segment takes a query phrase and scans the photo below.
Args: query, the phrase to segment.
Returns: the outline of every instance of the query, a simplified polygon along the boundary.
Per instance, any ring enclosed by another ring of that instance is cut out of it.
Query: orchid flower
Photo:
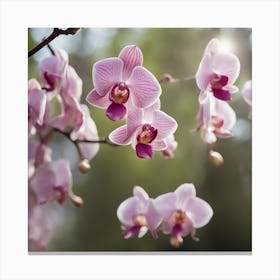
[[[213,214],[213,210],[209,204],[200,198],[196,197],[196,192],[195,188],[193,184],[186,183],[181,185],[173,192],[168,193],[161,195],[156,198],[154,202],[156,208],[163,218],[162,227],[162,233],[171,235],[170,242],[173,247],[179,247],[183,242],[183,238],[189,234],[194,238],[192,239],[198,240],[195,236],[195,229],[200,228],[206,225],[210,220]]]
[[[87,96],[87,100],[90,104],[100,108],[106,109],[106,116],[111,120],[116,121],[124,119],[128,111],[129,110],[134,107],[141,108],[146,108],[154,103],[161,93],[161,88],[159,83],[152,73],[142,66],[143,60],[143,56],[141,51],[136,45],[129,45],[122,49],[118,57],[109,58],[98,61],[93,66],[93,80],[95,87]]]
[[[60,49],[55,51],[55,55],[46,58],[42,60],[39,64],[39,71],[40,77],[45,86],[47,91],[50,92],[54,91],[54,90],[59,88],[64,77],[66,72],[66,69],[68,65],[68,55],[64,50]]]
[[[143,188],[139,186],[135,186],[133,190],[133,197],[128,198],[120,204],[117,210],[117,215],[122,224],[125,234],[124,238],[128,239],[137,235],[139,238],[144,236],[149,229],[155,236],[155,231],[159,225],[161,221],[161,216],[157,211],[154,205],[154,200],[150,198]]]
[[[127,120],[127,124],[120,127],[116,129],[110,133],[109,138],[113,143],[120,145],[127,145],[131,144],[136,153],[139,158],[152,158],[154,154],[153,150],[160,151],[167,150],[168,146],[166,140],[171,135],[176,131],[177,127],[177,122],[171,117],[165,113],[159,110],[152,111],[155,109],[151,107],[148,110],[136,109],[128,115]]]
[[[232,136],[231,130],[236,122],[236,115],[234,111],[227,102],[217,99],[213,96],[209,95],[205,100],[203,104],[200,104],[199,111],[197,119],[197,126],[196,130],[201,131],[201,135],[204,142],[208,144],[211,144],[217,141],[217,137],[222,138],[228,138]]]
[[[239,74],[240,70],[240,63],[238,58],[234,54],[221,51],[221,42],[217,39],[212,39],[208,44],[206,48],[198,69],[196,75],[196,80],[197,84],[200,89],[200,94],[199,99],[200,103],[204,102],[207,95],[212,94],[218,99],[227,101],[231,99],[231,94],[238,91],[237,87],[233,85],[237,78]]]
[[[68,97],[67,102],[67,104],[63,103],[62,104],[62,113],[58,116],[51,120],[49,124],[53,127],[58,129],[64,132],[70,132],[70,137],[73,141],[77,140],[79,136],[83,133],[84,133],[85,127],[85,114],[80,103],[79,104],[78,100],[72,97]]]
[[[70,198],[74,205],[81,206],[83,202],[81,198],[73,194],[72,189],[73,182],[72,175],[68,161],[62,159],[57,161],[45,164],[45,165],[38,167],[35,173],[30,181],[30,185],[36,194],[38,199],[38,203],[42,204],[53,201],[57,201],[58,203],[63,204],[67,196]]]

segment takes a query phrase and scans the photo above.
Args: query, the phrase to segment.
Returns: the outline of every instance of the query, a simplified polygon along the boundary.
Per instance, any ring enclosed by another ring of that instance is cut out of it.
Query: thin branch
[[[106,137],[103,138],[101,138],[97,140],[77,140],[78,143],[94,143],[107,144],[111,146],[119,147],[121,146],[112,142]]]
[[[73,35],[77,33],[80,29],[81,28],[68,28],[64,30],[65,29],[55,28],[54,28],[52,33],[45,39],[43,41],[28,52],[28,57],[30,57],[36,53],[45,46],[47,45],[53,40],[57,37],[61,35]]]
[[[58,129],[54,128],[54,131],[57,132],[58,132],[66,137],[72,142],[76,145],[75,143],[82,143],[101,144],[107,144],[111,146],[120,147],[120,145],[118,145],[112,142],[106,137],[97,139],[98,140],[79,140],[73,141],[70,136],[70,134],[62,131]]]
[[[169,74],[164,74],[162,78],[158,81],[162,84],[178,83],[186,81],[194,80],[195,79],[195,75],[191,76],[189,76],[181,78],[174,78]]]
[[[96,140],[77,140],[75,141],[71,139],[70,134],[71,133],[67,133],[55,128],[52,129],[53,132],[57,132],[65,136],[68,140],[72,142],[76,148],[77,151],[79,156],[80,160],[84,160],[85,158],[79,145],[79,143],[83,143],[100,144],[107,144],[111,146],[118,147],[120,147],[121,146],[114,143],[113,143],[107,138],[103,138]]]

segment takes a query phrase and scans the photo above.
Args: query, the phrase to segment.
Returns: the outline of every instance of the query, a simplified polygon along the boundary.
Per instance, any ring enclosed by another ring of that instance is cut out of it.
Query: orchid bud
[[[80,172],[84,174],[89,172],[91,168],[91,166],[88,159],[85,159],[81,160],[79,164],[79,168]]]
[[[215,151],[211,150],[209,153],[209,159],[212,164],[216,166],[221,166],[224,162],[224,160],[221,154]]]
[[[167,73],[166,72],[160,80],[160,82],[166,84],[174,82],[176,80],[169,74]]]

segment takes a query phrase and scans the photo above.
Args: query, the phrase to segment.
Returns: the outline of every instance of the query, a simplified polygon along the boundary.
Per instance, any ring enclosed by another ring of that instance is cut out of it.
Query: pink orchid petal
[[[118,104],[113,102],[113,103],[110,104],[105,113],[108,118],[113,121],[118,121],[124,119],[127,112],[126,107],[122,104]]]
[[[174,224],[173,223],[171,220],[171,219],[167,220],[164,220],[162,224],[162,232],[165,234],[170,234],[172,232]]]
[[[207,98],[209,92],[205,91],[201,91],[199,95],[199,103],[202,104],[204,103]]]
[[[38,205],[33,208],[31,213],[29,213],[28,226],[28,247],[32,250],[46,250],[47,245],[52,237],[54,233],[54,228],[49,216],[48,209],[45,208],[40,205]]]
[[[158,211],[162,216],[164,220],[168,220],[176,210],[176,194],[171,192],[159,196],[154,200],[155,206]]]
[[[61,64],[61,68],[63,69],[64,68],[68,65],[69,59],[68,55],[66,51],[62,49],[57,49],[59,50],[55,50],[55,56],[57,57]]]
[[[175,139],[174,135],[172,134],[163,141],[166,145],[167,146],[166,148],[162,150],[162,154],[164,158],[174,158],[174,151],[177,149],[178,143]]]
[[[93,80],[97,93],[102,96],[106,95],[115,84],[117,84],[122,81],[122,76],[123,62],[121,59],[117,58],[106,58],[108,59],[104,59],[97,62],[93,65]]]
[[[143,143],[137,143],[136,146],[136,153],[139,158],[152,158],[154,155],[153,150],[151,145],[141,144]]]
[[[121,223],[127,226],[132,226],[134,225],[133,221],[133,217],[135,217],[138,213],[137,209],[138,207],[138,199],[135,197],[131,197],[127,199],[120,204],[117,210],[117,216]]]
[[[251,106],[252,104],[252,81],[250,80],[246,82],[243,87],[242,92],[243,97],[246,102]]]
[[[102,109],[106,108],[112,103],[109,99],[107,95],[103,96],[100,96],[94,88],[87,96],[86,98],[87,102],[94,106]]]
[[[192,221],[195,228],[199,228],[202,227],[208,223],[213,215],[213,211],[210,205],[205,201],[201,199],[196,197],[193,197],[189,199],[187,206],[187,214],[190,215]]]
[[[128,138],[127,135],[127,126],[125,125],[122,126],[116,129],[109,134],[109,140],[118,145],[127,145],[131,143],[131,138]]]
[[[209,43],[207,45],[205,49],[205,54],[207,53],[211,53],[209,54],[213,55],[219,52],[220,48],[220,41],[218,39],[214,38],[212,39],[211,39]]]
[[[80,136],[80,135],[84,133],[85,127],[85,113],[82,109],[81,105],[77,100],[73,98],[73,103],[70,111],[68,114],[72,116],[74,118],[73,125],[70,135],[70,138],[74,141],[76,141]]]
[[[131,90],[132,95],[132,99],[135,106],[139,108],[145,108],[153,104],[160,95],[161,93],[161,87],[159,83],[152,73],[143,67],[139,66],[138,66],[133,69],[133,70],[132,74],[127,82],[127,84]]]
[[[55,182],[56,178],[55,179],[55,174],[52,169],[49,168],[49,165],[41,167],[40,167],[32,178],[31,182],[31,186],[34,190],[37,196],[39,204],[42,204],[52,200],[53,196],[53,186],[55,186]]]
[[[86,123],[85,122],[85,113],[82,108],[80,103],[75,98],[71,97],[70,96],[67,102],[69,103],[65,106],[63,113],[52,120],[48,122],[52,126],[63,131],[67,129],[69,125],[71,125],[71,129],[70,136],[71,140],[76,141],[84,132]]]
[[[196,191],[194,185],[190,183],[186,183],[181,185],[175,190],[176,200],[176,207],[184,212],[185,212],[188,202],[190,198],[195,197],[196,193]]]
[[[155,111],[154,114],[154,119],[152,125],[154,127],[159,130],[158,131],[158,132],[156,140],[158,141],[163,139],[167,137],[171,134],[173,134],[176,130],[178,125],[177,124],[176,120],[175,120],[171,117],[165,113],[161,111]]]
[[[198,69],[196,75],[196,81],[197,85],[202,92],[206,91],[210,80],[210,76],[213,74],[213,70],[211,66],[211,55],[208,53],[206,53],[203,57],[201,61]]]
[[[238,57],[230,53],[219,53],[214,56],[213,55],[212,66],[213,72],[220,75],[224,75],[228,77],[228,84],[233,84],[236,80],[239,74],[240,70],[240,63]]]
[[[44,91],[43,91],[39,89],[34,89],[28,92],[28,105],[30,109],[32,112],[34,119],[35,117],[34,121],[41,125],[43,122],[43,120],[45,112],[47,99],[45,94]]]
[[[36,79],[30,79],[28,82],[28,91],[30,91],[34,89],[41,89],[41,87],[39,83]]]
[[[144,124],[144,117],[143,119],[144,113],[142,109],[135,108],[133,111],[129,112],[128,116],[127,117],[127,137],[129,140],[132,136],[137,130],[140,126]]]
[[[55,175],[55,186],[61,186],[67,192],[69,192],[71,190],[73,183],[72,174],[70,168],[69,162],[65,160],[62,159],[52,163],[52,169]]]
[[[124,63],[123,71],[122,76],[123,80],[125,81],[130,77],[133,70],[136,66],[142,66],[143,60],[143,55],[141,51],[137,46],[133,45],[128,45],[122,49],[119,55],[119,57]]]
[[[153,141],[151,145],[152,145],[152,149],[156,151],[162,151],[168,148],[167,142],[164,140],[166,139],[159,141],[154,140],[156,141]]]
[[[143,188],[139,186],[135,186],[133,189],[133,195],[139,199],[140,201],[145,202],[149,199],[149,196]]]
[[[52,151],[47,145],[43,144],[39,144],[36,150],[35,162],[35,166],[38,166],[51,161],[51,157]]]
[[[83,110],[85,113],[85,129],[83,134],[79,136],[79,140],[97,140],[99,139],[96,125],[92,118],[91,118],[89,110],[86,105],[81,105]],[[98,143],[94,144],[90,143],[84,143],[80,142],[78,144],[82,152],[83,156],[90,160],[98,153],[100,145]]]
[[[138,200],[138,204],[137,209],[138,213],[143,214],[145,214],[146,213],[149,202],[149,197],[145,190],[141,187],[139,186],[135,186],[133,189],[133,194]]]
[[[160,110],[161,104],[159,97],[152,105],[144,109],[144,118],[147,123],[152,123],[154,115],[154,111]]]
[[[99,150],[99,146],[100,148],[99,144],[85,143],[80,143],[78,144],[84,157],[88,159],[89,160],[93,159],[98,152]]]
[[[70,115],[65,115],[63,114],[58,116],[49,123],[52,127],[56,128],[62,131],[64,131],[67,125],[70,120]]]
[[[237,86],[233,85],[226,85],[223,89],[228,91],[232,94],[235,93],[239,91],[239,88]]]
[[[215,115],[215,110],[213,113],[213,111],[215,108],[215,104],[217,99],[212,96],[214,95],[210,94],[207,94],[207,96],[202,105],[200,105],[200,107],[202,111],[203,123],[205,123],[208,127],[211,123],[211,118],[214,112]]]
[[[215,99],[215,114],[223,119],[223,129],[226,130],[231,130],[235,124],[236,122],[236,114],[235,112],[232,108],[227,102]]]
[[[79,139],[96,140],[97,140],[98,136],[98,133],[97,128],[95,123],[91,117],[90,112],[87,106],[83,104],[81,104],[81,108],[85,115],[86,123],[86,129],[83,136]]]
[[[187,218],[185,222],[182,225],[181,234],[183,237],[188,235],[193,232],[194,228],[193,222],[188,218]]]
[[[61,97],[62,95],[63,100],[67,102],[67,100],[69,97],[73,97],[79,101],[81,101],[80,100],[82,93],[82,81],[75,70],[72,66],[68,66],[66,69],[66,73],[65,78],[62,82],[62,86],[60,92]]]
[[[145,215],[146,219],[147,219],[148,227],[151,231],[155,230],[159,225],[162,219],[161,216],[157,210],[154,204],[154,200],[150,199],[148,205]]]

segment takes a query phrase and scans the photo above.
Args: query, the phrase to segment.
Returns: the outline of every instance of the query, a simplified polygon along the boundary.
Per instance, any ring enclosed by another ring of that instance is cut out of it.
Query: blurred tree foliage
[[[93,159],[91,172],[85,175],[80,174],[77,167],[77,156],[74,146],[61,136],[56,137],[52,147],[54,149],[53,158],[65,157],[71,161],[75,192],[84,198],[84,206],[79,209],[74,208],[70,203],[66,203],[64,212],[58,211],[59,221],[56,228],[56,233],[49,247],[49,251],[199,251],[251,251],[252,233],[252,210],[251,177],[252,156],[251,123],[247,118],[249,109],[239,93],[234,95],[231,104],[237,115],[238,121],[234,130],[235,137],[218,141],[214,148],[223,155],[225,162],[222,167],[215,167],[208,161],[207,148],[201,139],[199,134],[190,132],[196,125],[196,116],[198,109],[198,97],[199,91],[194,80],[161,86],[163,91],[161,98],[162,110],[176,119],[179,125],[175,137],[179,144],[174,159],[164,159],[159,152],[151,159],[143,160],[136,157],[135,153],[130,146],[120,147],[101,146],[98,155]],[[70,65],[74,67],[83,81],[83,103],[88,92],[93,88],[92,75],[92,66],[96,61],[108,57],[118,56],[119,51],[127,44],[137,44],[144,54],[144,66],[152,72],[159,80],[165,72],[179,78],[195,74],[207,43],[214,37],[231,40],[234,53],[239,57],[241,64],[241,72],[236,84],[241,89],[245,81],[251,78],[251,29],[195,29],[191,28],[161,29],[155,28],[145,29],[121,28],[119,29],[83,29],[74,36],[61,36],[51,43],[53,49],[63,47],[69,54]],[[135,238],[124,241],[116,214],[117,207],[125,199],[132,195],[133,186],[140,185],[153,197],[173,191],[181,184],[186,182],[193,182],[197,189],[197,196],[209,202],[215,212],[210,224],[196,231],[201,242],[195,242],[189,237],[185,238],[183,246],[179,249],[175,249],[170,246],[168,236],[161,235],[157,241],[148,234],[141,239]],[[106,136],[115,128],[123,124],[109,121],[102,110],[89,106],[100,136]],[[37,65],[39,60],[50,54],[47,47],[29,59],[28,70],[29,78],[38,78]],[[50,33],[52,29],[29,29],[29,50]]]

